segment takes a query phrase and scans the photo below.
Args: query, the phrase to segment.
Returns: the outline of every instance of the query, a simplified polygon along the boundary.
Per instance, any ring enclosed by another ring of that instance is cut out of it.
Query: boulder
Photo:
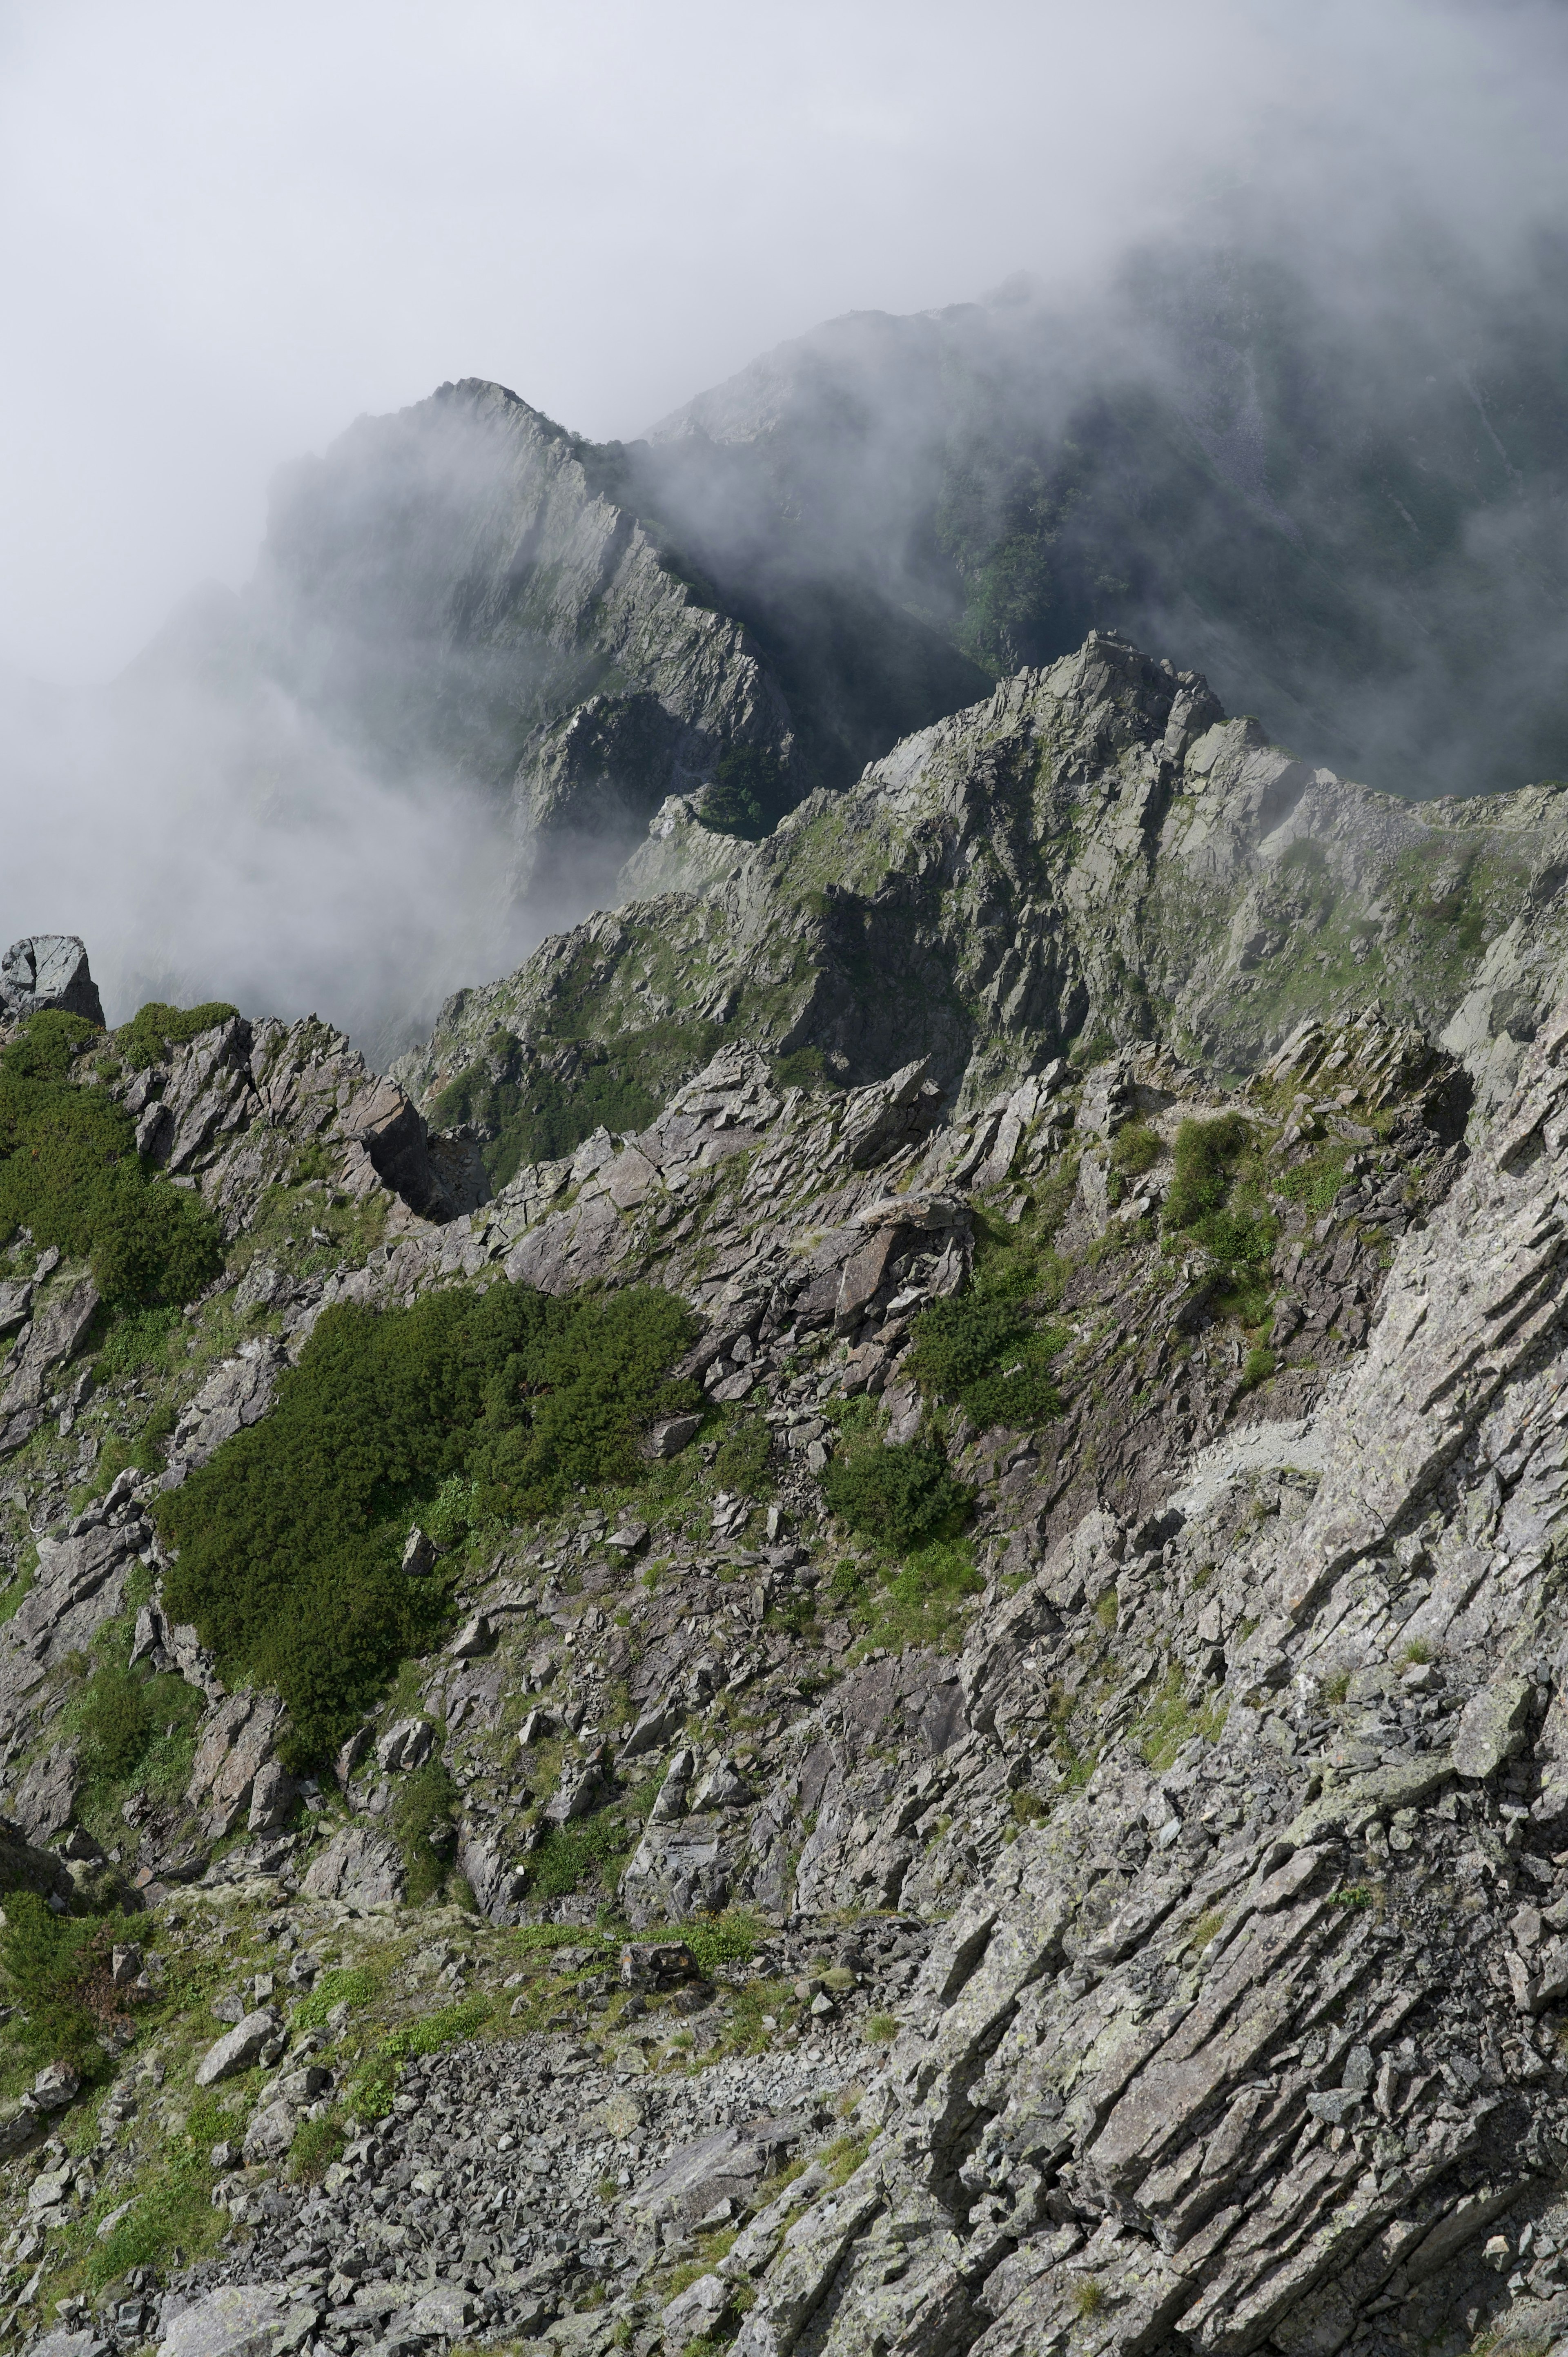
[[[57,1368],[67,1362],[83,1340],[99,1305],[100,1295],[91,1278],[83,1277],[37,1315],[15,1350],[9,1380],[0,1399],[0,1454],[9,1453],[21,1446],[46,1418],[51,1379]]]
[[[707,2341],[715,2334],[733,2301],[734,2288],[719,2276],[712,2273],[697,2277],[665,2306],[660,2321],[666,2347],[683,2350],[691,2341]]]
[[[281,2158],[292,2143],[296,2125],[295,2110],[287,2101],[276,2098],[255,2112],[247,2126],[243,2141],[243,2158],[247,2164],[264,2163]]]
[[[488,1651],[493,1639],[489,1620],[481,1611],[468,1617],[448,1646],[447,1651],[450,1657],[460,1660],[477,1658]]]
[[[1532,1691],[1532,1680],[1512,1673],[1495,1678],[1473,1696],[1461,1714],[1453,1749],[1453,1766],[1459,1774],[1471,1780],[1484,1780],[1525,1747],[1525,1728]]]
[[[227,2285],[206,2295],[178,2314],[158,2347],[157,2357],[278,2357],[303,2345],[315,2329],[317,2310],[291,2304],[282,2285]]]
[[[644,1446],[646,1454],[655,1459],[670,1459],[680,1454],[695,1437],[701,1426],[702,1416],[696,1414],[687,1414],[660,1420],[650,1426]]]
[[[36,2076],[31,2092],[33,2101],[40,2111],[50,2112],[67,2108],[80,2091],[81,2083],[80,2072],[69,2061],[58,2061],[42,2068]]]
[[[105,1020],[99,991],[91,977],[86,948],[81,937],[43,934],[16,941],[0,959],[0,1013],[16,1017],[48,1010],[64,1011],[103,1028]]]
[[[399,1853],[389,1837],[370,1826],[349,1825],[335,1835],[312,1863],[304,1878],[304,1889],[309,1897],[335,1899],[362,1909],[401,1901],[407,1880]]]
[[[378,1763],[385,1772],[415,1770],[430,1757],[435,1739],[434,1729],[429,1722],[422,1718],[411,1717],[395,1723],[380,1739],[376,1748]]]
[[[650,2222],[695,2222],[724,2199],[747,2204],[758,2183],[779,2165],[800,2135],[798,2125],[766,2116],[720,2129],[678,2149],[645,2183],[625,2197],[624,2208]]]
[[[6,1818],[0,1817],[0,1895],[14,1890],[27,1889],[45,1897],[69,1898],[72,1889],[70,1875],[59,1858],[28,1844],[17,1824]]]
[[[251,1833],[274,1831],[283,1824],[293,1805],[296,1789],[294,1778],[274,1760],[269,1760],[258,1770],[252,1783],[247,1825]]]
[[[192,1464],[204,1464],[228,1438],[258,1421],[269,1407],[287,1354],[271,1339],[246,1345],[236,1358],[221,1362],[182,1411],[174,1437],[174,1454]]]
[[[437,1551],[432,1539],[421,1529],[416,1527],[410,1532],[403,1553],[402,1568],[407,1577],[424,1577],[433,1569],[437,1556]]]
[[[38,2126],[42,2114],[30,2095],[26,2094],[0,2106],[0,2159],[7,2158],[23,2148]]]
[[[17,1824],[29,1841],[39,1845],[56,1840],[70,1824],[76,1798],[78,1760],[75,1746],[62,1744],[52,1748],[30,1764],[11,1803]]]
[[[210,2085],[254,2062],[278,2032],[278,2021],[271,2012],[259,2009],[242,2017],[233,2029],[209,2049],[195,2071],[195,2083],[202,2088]]]

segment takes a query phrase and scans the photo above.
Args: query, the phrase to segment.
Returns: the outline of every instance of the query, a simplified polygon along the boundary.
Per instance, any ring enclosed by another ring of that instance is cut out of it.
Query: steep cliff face
[[[752,637],[663,555],[636,518],[589,479],[575,439],[503,387],[468,379],[394,416],[359,421],[322,458],[298,463],[279,480],[256,580],[236,603],[209,611],[196,633],[146,662],[195,663],[213,687],[234,689],[252,672],[274,680],[381,773],[415,784],[424,772],[455,773],[511,802],[516,864],[510,888],[548,901],[563,886],[552,858],[576,862],[570,892],[578,904],[603,885],[664,794],[708,780],[726,748],[753,747],[790,777],[795,733],[788,702]]]
[[[425,1050],[398,1069],[419,1101],[514,1134],[540,1122],[563,1068],[598,1056],[607,1108],[629,1122],[729,1033],[784,1055],[814,1049],[830,1074],[859,1085],[926,1057],[937,1084],[964,1103],[1057,1053],[1087,1059],[1142,1039],[1235,1072],[1254,1068],[1305,1015],[1380,1002],[1390,1015],[1445,1037],[1487,1090],[1506,1086],[1555,985],[1567,909],[1568,803],[1558,786],[1475,801],[1413,803],[1370,792],[1271,746],[1255,720],[1227,720],[1203,680],[1151,661],[1122,639],[1095,633],[1075,657],[1006,682],[989,700],[904,741],[844,795],[813,795],[756,847],[713,836],[678,800],[666,806],[626,872],[636,899],[545,944],[519,974],[453,1000]]]

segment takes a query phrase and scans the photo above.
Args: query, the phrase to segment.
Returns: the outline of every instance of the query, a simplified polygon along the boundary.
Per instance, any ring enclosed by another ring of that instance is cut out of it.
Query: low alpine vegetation
[[[359,1720],[398,1661],[426,1648],[447,1615],[447,1582],[403,1575],[402,1541],[428,1501],[459,1494],[475,1527],[522,1523],[555,1510],[579,1488],[637,1481],[644,1469],[634,1443],[640,1426],[701,1399],[696,1386],[667,1372],[694,1335],[694,1319],[673,1297],[652,1288],[560,1299],[504,1283],[428,1295],[411,1308],[378,1312],[339,1304],[322,1316],[295,1369],[284,1373],[272,1413],[231,1439],[157,1508],[164,1536],[180,1552],[166,1587],[170,1613],[196,1624],[228,1677],[274,1685],[289,1706],[295,1763],[324,1758]]]
[[[223,1265],[218,1224],[190,1193],[151,1172],[136,1152],[134,1122],[101,1084],[73,1079],[78,1055],[102,1038],[91,1024],[57,1010],[37,1014],[0,1058],[0,1241],[26,1226],[37,1244],[90,1262],[98,1290],[111,1308],[134,1311],[186,1302],[209,1283]]]

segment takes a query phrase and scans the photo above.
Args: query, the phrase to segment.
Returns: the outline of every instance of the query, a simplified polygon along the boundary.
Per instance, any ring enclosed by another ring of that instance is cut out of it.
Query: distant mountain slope
[[[1093,627],[1121,627],[1152,651],[1208,673],[1226,700],[1258,711],[1272,732],[1384,788],[1414,793],[1491,790],[1568,769],[1568,276],[1562,242],[1541,242],[1513,272],[1482,281],[1454,253],[1413,236],[1325,296],[1287,263],[1236,249],[1179,247],[1139,256],[1102,301],[1054,311],[1026,289],[914,319],[854,314],[779,348],[654,427],[642,471],[699,559],[733,601],[753,582],[872,579],[993,676],[1057,659]]]
[[[719,613],[661,554],[644,530],[588,480],[571,437],[505,388],[468,379],[394,416],[358,421],[322,458],[299,461],[278,483],[256,580],[235,600],[219,600],[142,660],[140,679],[194,670],[209,694],[248,692],[256,673],[277,684],[379,774],[405,782],[448,773],[512,802],[517,889],[557,888],[542,851],[568,849],[584,885],[605,889],[625,848],[668,791],[697,784],[731,744],[753,746],[789,776],[795,737],[788,703],[744,626]]]

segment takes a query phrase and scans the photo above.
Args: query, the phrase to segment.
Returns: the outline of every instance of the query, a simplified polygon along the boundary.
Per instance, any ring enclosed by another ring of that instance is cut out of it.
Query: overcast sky
[[[1484,236],[1558,199],[1568,11],[1560,6],[1230,0],[23,0],[0,9],[0,661],[48,677],[84,681],[112,674],[196,581],[249,573],[273,468],[364,412],[394,408],[461,374],[497,376],[556,417],[596,436],[627,436],[776,341],[848,308],[914,309],[972,297],[1016,271],[1093,277],[1129,237],[1175,221],[1207,187],[1255,178],[1337,234],[1414,188]]]

